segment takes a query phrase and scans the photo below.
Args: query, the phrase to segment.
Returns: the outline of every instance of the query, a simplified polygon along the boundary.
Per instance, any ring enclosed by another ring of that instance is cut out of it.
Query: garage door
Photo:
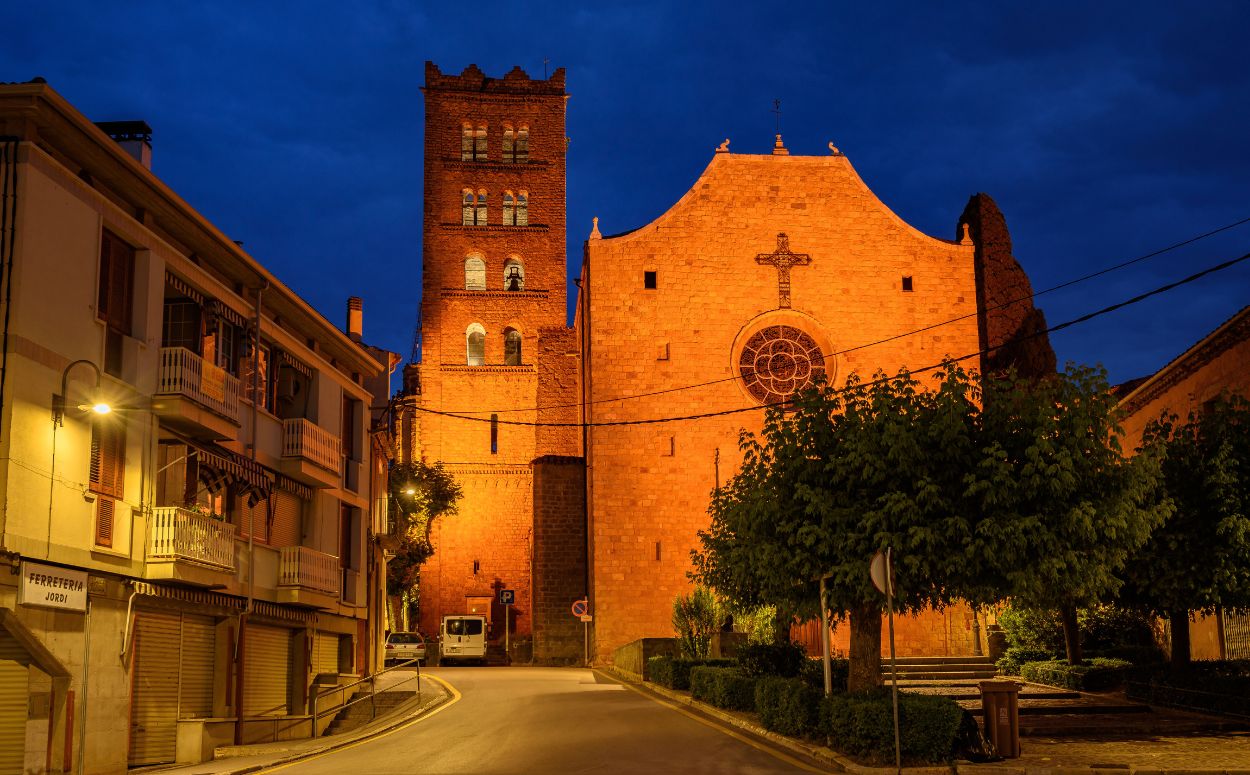
[[[313,674],[329,673],[339,674],[339,645],[340,639],[338,635],[318,632],[315,637],[313,659]]]
[[[136,614],[134,629],[134,668],[132,677],[130,765],[174,762],[178,718],[210,717],[212,709],[214,622],[211,617],[140,609]]]
[[[0,774],[20,773],[24,772],[25,743],[28,697],[28,671],[29,657],[23,648],[4,630],[0,630]]]
[[[246,641],[244,653],[244,685],[244,716],[287,715],[291,667],[291,631],[286,629],[249,624],[246,629]]]

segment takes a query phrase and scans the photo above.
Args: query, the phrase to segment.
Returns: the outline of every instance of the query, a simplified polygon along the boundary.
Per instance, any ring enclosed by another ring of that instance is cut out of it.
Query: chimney
[[[363,300],[359,297],[349,297],[347,304],[347,319],[346,332],[352,341],[359,342],[362,340],[363,324]]]
[[[152,165],[151,161],[152,151],[151,141],[152,129],[143,120],[131,121],[96,122],[96,126],[106,133],[123,148],[126,152],[150,170]]]

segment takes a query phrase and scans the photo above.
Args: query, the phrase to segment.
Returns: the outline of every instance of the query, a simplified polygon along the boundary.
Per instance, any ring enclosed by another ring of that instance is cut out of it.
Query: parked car
[[[413,659],[426,660],[426,645],[424,637],[418,632],[392,632],[387,637],[385,645],[385,663],[392,663],[408,661]]]

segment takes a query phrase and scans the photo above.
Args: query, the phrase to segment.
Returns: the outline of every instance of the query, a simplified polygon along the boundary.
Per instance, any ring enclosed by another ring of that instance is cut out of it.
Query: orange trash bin
[[[1018,758],[1020,754],[1018,696],[1020,687],[1014,682],[994,680],[979,682],[984,717],[985,735],[995,747],[999,755],[1005,758]]]

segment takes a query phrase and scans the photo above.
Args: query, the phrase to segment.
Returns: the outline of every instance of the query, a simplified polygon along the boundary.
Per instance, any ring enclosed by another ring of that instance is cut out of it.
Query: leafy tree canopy
[[[451,475],[438,464],[431,465],[421,461],[392,465],[389,477],[390,513],[394,526],[389,548],[394,555],[387,565],[388,594],[398,595],[416,584],[420,565],[434,553],[430,541],[430,529],[434,520],[443,514],[455,514],[462,490]]]

